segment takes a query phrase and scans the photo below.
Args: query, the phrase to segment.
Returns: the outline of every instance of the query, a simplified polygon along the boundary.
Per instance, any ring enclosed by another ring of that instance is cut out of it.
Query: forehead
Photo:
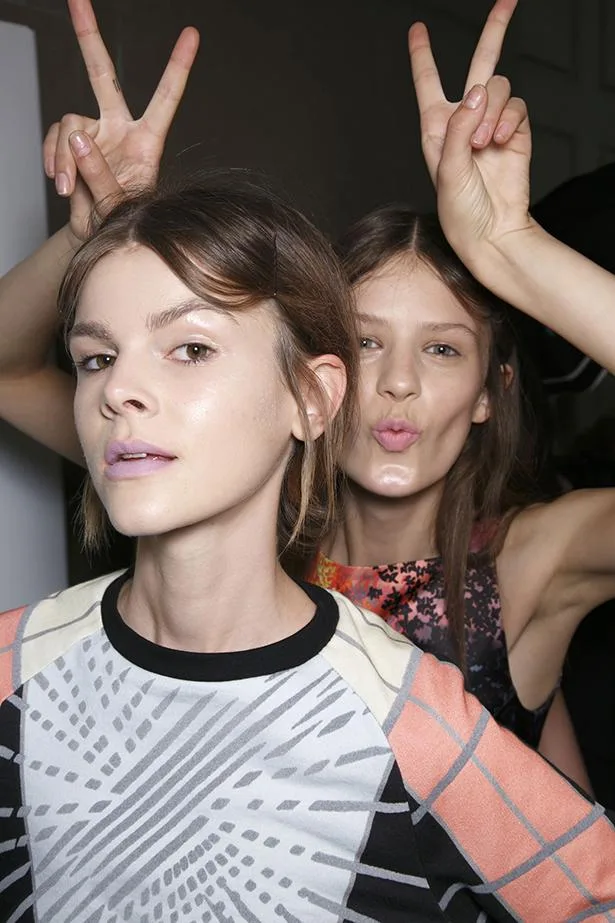
[[[442,280],[437,275],[433,269],[420,260],[396,259],[390,261],[355,287],[355,294],[358,312],[392,322],[396,321],[433,324],[440,323],[463,324],[478,334],[479,325]]]
[[[97,262],[89,273],[82,287],[77,308],[77,316],[81,319],[102,309],[106,312],[118,313],[130,306],[132,316],[151,311],[153,305],[163,305],[194,296],[191,291],[154,252],[143,246],[131,245],[105,255]]]
[[[238,346],[243,340],[270,352],[279,339],[280,316],[275,304],[268,299],[237,308],[212,299],[204,283],[202,295],[193,291],[174,273],[158,255],[146,247],[133,245],[103,256],[92,269],[83,285],[73,324],[68,336],[71,342],[76,335],[91,336],[115,341],[123,336],[150,334],[169,328],[183,319],[189,328],[225,337],[227,344]]]

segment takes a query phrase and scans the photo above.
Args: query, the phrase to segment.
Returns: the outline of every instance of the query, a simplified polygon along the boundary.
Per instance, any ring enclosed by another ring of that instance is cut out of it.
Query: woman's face
[[[128,535],[156,535],[217,518],[234,523],[235,514],[248,506],[256,510],[261,502],[276,515],[280,489],[297,422],[297,405],[282,379],[275,353],[277,322],[271,309],[265,305],[235,313],[224,312],[198,299],[150,249],[134,246],[106,256],[94,267],[84,286],[70,340],[70,351],[78,369],[75,409],[77,427],[93,483],[116,529]]]
[[[344,469],[351,480],[369,492],[383,497],[398,498],[414,495],[439,485],[459,456],[473,423],[482,423],[488,418],[489,408],[483,385],[486,370],[487,348],[485,334],[433,271],[421,262],[397,259],[389,263],[357,286],[356,295],[361,341],[359,396],[360,423],[357,438],[346,453]]]

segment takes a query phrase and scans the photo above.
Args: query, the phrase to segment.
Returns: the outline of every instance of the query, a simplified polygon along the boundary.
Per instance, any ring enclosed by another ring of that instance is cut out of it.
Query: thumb
[[[73,191],[70,197],[70,227],[74,235],[79,241],[83,241],[88,237],[91,230],[92,204],[92,198],[86,185],[77,173]]]
[[[438,182],[449,183],[468,175],[473,165],[473,155],[472,136],[481,123],[485,113],[488,99],[487,90],[483,85],[477,84],[471,88],[449,120],[444,140],[438,172]]]
[[[104,156],[92,138],[85,132],[80,130],[72,133],[69,137],[69,142],[75,161],[79,175],[89,190],[96,210],[104,214],[114,202],[123,195],[123,191]]]

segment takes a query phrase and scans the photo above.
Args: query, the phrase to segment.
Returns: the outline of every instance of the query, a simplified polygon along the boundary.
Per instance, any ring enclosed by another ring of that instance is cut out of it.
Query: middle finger
[[[476,84],[486,84],[493,75],[500,57],[506,32],[517,4],[517,0],[496,0],[487,19],[472,58],[465,86],[464,95]]]

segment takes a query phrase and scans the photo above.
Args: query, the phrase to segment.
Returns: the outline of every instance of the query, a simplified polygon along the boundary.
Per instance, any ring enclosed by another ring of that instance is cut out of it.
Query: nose
[[[399,347],[392,351],[384,364],[379,377],[378,389],[380,394],[396,401],[401,401],[420,394],[420,378],[416,364],[408,348]]]
[[[101,397],[103,415],[110,417],[127,414],[147,415],[156,412],[157,404],[151,385],[148,381],[145,369],[134,362],[124,361],[118,357],[111,368],[105,372],[105,382]]]

